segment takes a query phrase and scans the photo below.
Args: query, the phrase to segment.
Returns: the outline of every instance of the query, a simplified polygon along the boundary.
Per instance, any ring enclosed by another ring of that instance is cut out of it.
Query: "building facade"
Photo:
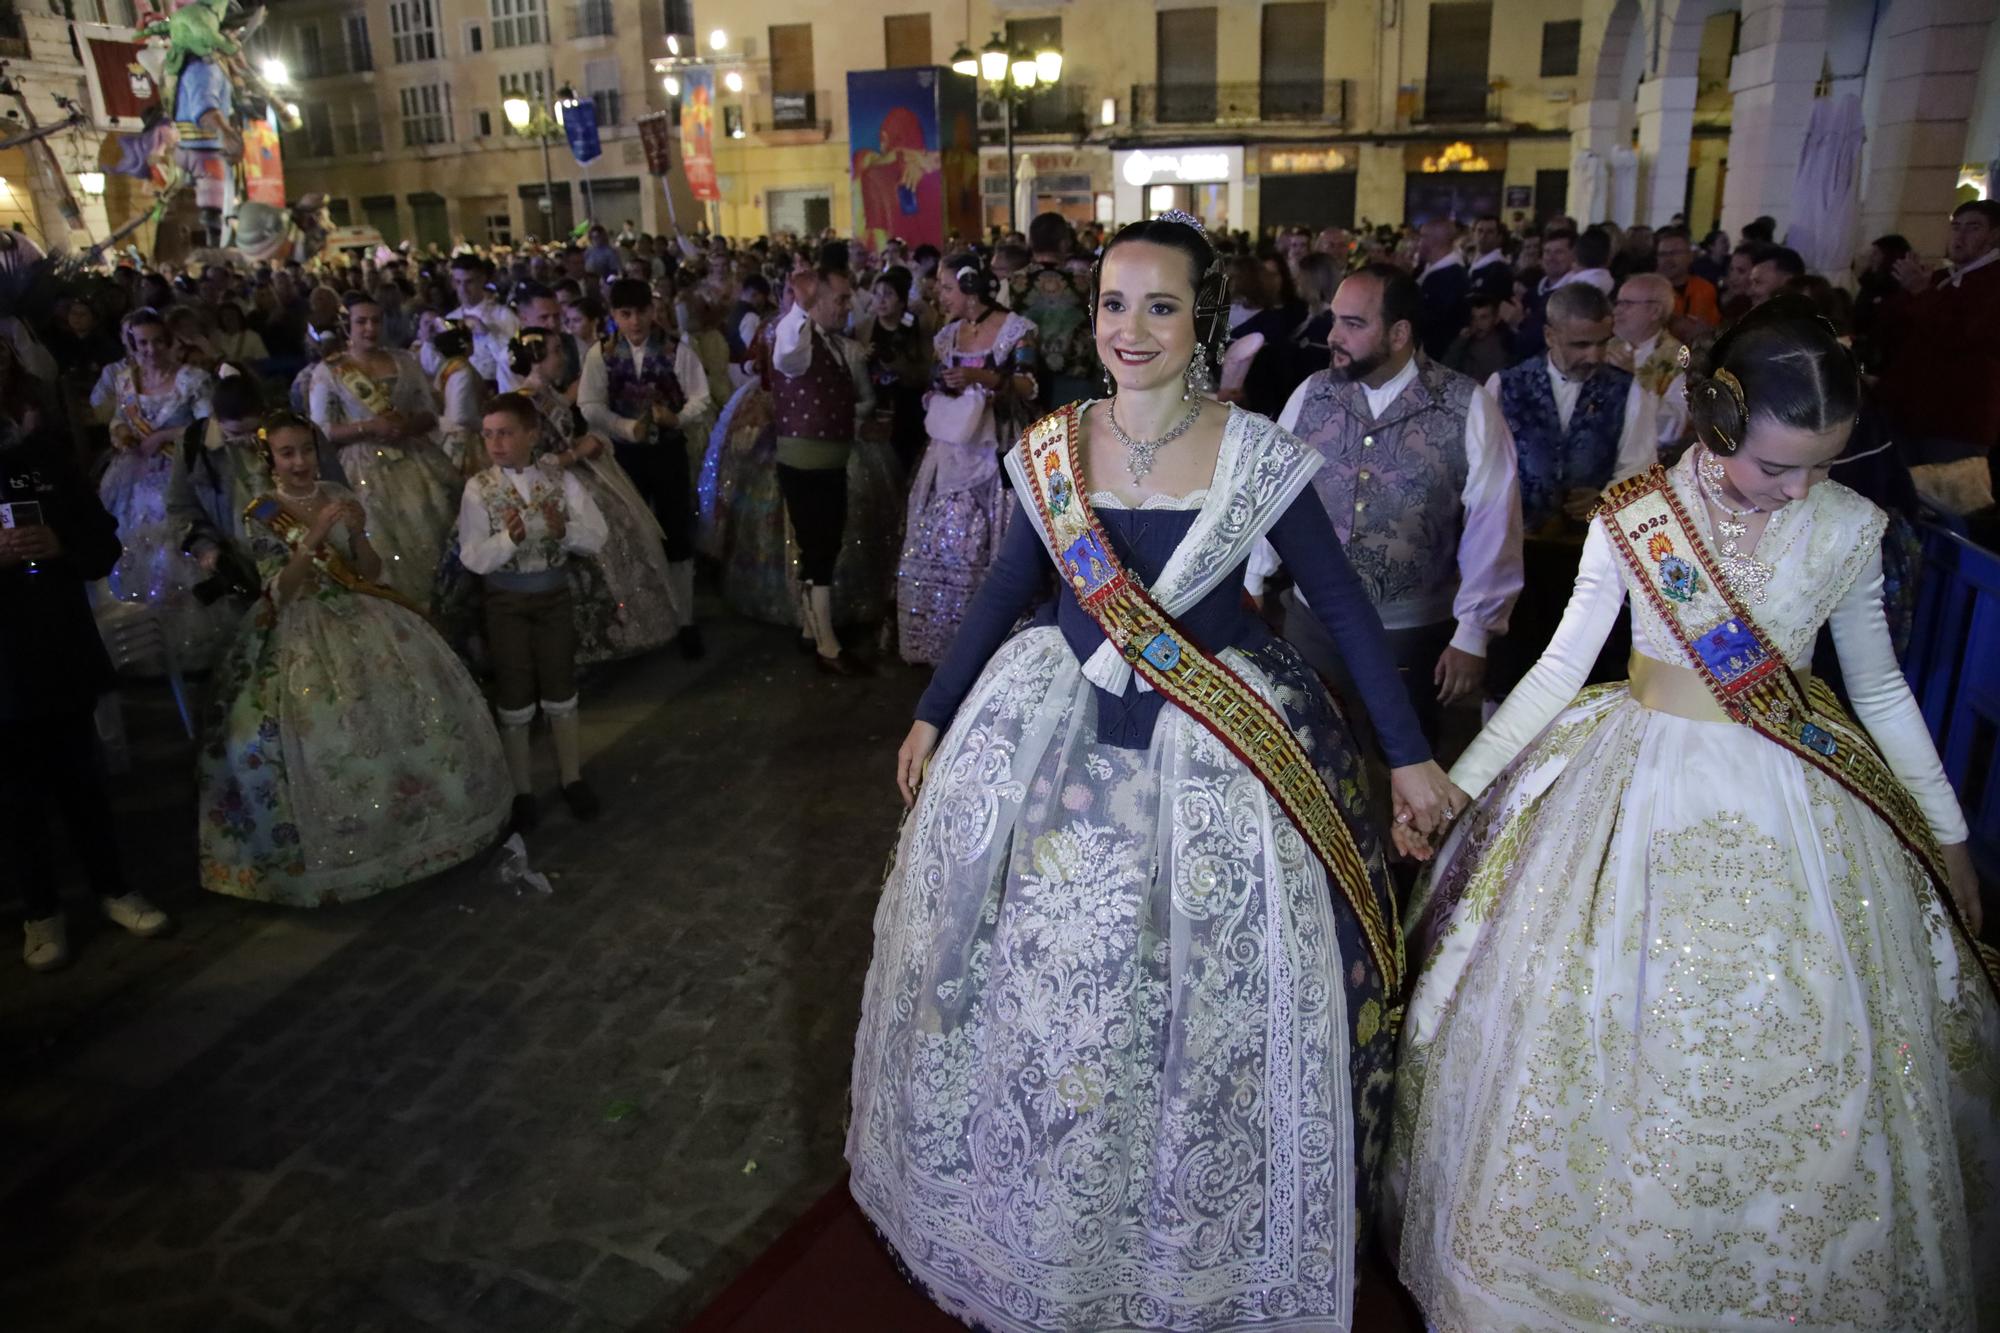
[[[284,61],[304,123],[283,137],[289,195],[323,193],[335,225],[373,227],[388,241],[448,247],[460,238],[487,244],[566,234],[585,217],[656,232],[667,228],[669,208],[658,179],[648,175],[636,121],[667,104],[649,57],[663,51],[668,22],[688,25],[686,6],[625,0],[295,0],[276,8],[260,54]],[[586,165],[578,164],[549,110],[564,88],[595,105],[602,155]],[[526,134],[509,125],[505,102],[524,98],[536,112]]]
[[[907,0],[291,0],[275,9],[265,40],[292,72],[304,125],[284,139],[289,192],[326,194],[334,221],[425,244],[564,233],[582,216],[654,230],[700,223],[732,235],[857,227],[846,101],[848,71],[948,63],[961,44],[978,51],[996,34],[1015,47],[1063,52],[1059,82],[1014,105],[1011,175],[1004,103],[980,99],[984,221],[1000,226],[1046,208],[1114,223],[1177,205],[1231,230],[1394,221],[1441,211],[1660,223],[1682,214],[1698,230],[1772,214],[1785,229],[1815,99],[1855,94],[1863,109],[1859,239],[1895,229],[1935,253],[1953,199],[1988,187],[2000,147],[2000,0],[1215,0],[1078,0],[920,5]],[[634,122],[641,113],[678,109],[662,79],[669,44],[713,63],[719,79],[715,155],[722,200],[703,209],[648,175]],[[559,137],[547,145],[512,130],[503,106],[514,95],[544,107],[565,87],[597,104],[604,156],[580,168]]]

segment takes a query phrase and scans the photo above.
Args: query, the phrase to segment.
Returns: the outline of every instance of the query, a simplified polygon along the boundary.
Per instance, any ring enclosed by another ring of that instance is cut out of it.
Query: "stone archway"
[[[1645,69],[1648,4],[1638,0],[1592,0],[1584,12],[1584,33],[1600,35],[1595,43],[1586,40],[1587,60],[1580,83],[1590,91],[1589,98],[1571,109],[1572,160],[1568,210],[1582,226],[1609,219],[1629,223],[1632,217],[1616,217],[1611,190],[1599,173],[1607,173],[1617,156],[1629,152],[1635,121],[1634,97]]]
[[[1712,17],[1739,9],[1739,0],[1663,0],[1654,18],[1646,76],[1637,88],[1637,116],[1641,169],[1640,220],[1656,227],[1664,225],[1682,210],[1688,191],[1688,174],[1691,161],[1695,110],[1700,90],[1700,65],[1704,35]]]

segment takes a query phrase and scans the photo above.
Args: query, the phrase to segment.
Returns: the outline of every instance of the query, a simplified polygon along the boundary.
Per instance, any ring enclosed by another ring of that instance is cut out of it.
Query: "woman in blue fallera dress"
[[[1223,293],[1212,250],[1196,223],[1171,217],[1126,228],[1105,251],[1095,302],[1095,342],[1119,392],[1039,421],[1006,456],[1015,504],[1005,541],[899,753],[899,784],[912,807],[879,907],[857,1046],[849,1153],[855,1199],[917,1282],[948,1312],[983,1329],[1346,1329],[1386,1130],[1400,966],[1382,841],[1368,825],[1361,764],[1343,719],[1303,660],[1241,605],[1239,575],[1260,536],[1285,552],[1348,660],[1389,755],[1397,816],[1411,829],[1442,828],[1449,790],[1422,737],[1375,615],[1309,482],[1320,456],[1266,419],[1212,402],[1201,391]]]

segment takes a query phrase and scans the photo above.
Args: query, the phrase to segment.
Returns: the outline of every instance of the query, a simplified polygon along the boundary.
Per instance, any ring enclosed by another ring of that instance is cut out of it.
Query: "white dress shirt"
[[[1614,471],[1611,480],[1615,482],[1644,471],[1657,461],[1659,430],[1657,423],[1660,399],[1644,390],[1635,377],[1629,386]],[[1568,430],[1571,416],[1580,397],[1584,381],[1570,379],[1544,359],[1563,429]],[[1500,375],[1496,373],[1486,382],[1485,389],[1497,405],[1499,400]]]
[[[1464,653],[1484,657],[1490,637],[1506,632],[1511,609],[1524,583],[1518,471],[1513,439],[1491,390],[1475,387],[1468,405],[1465,443],[1468,473],[1460,497],[1464,512],[1457,550],[1459,586],[1452,602],[1456,624],[1451,644]],[[1418,374],[1415,358],[1380,388],[1360,385],[1371,415],[1379,419]],[[1265,540],[1253,552],[1245,580],[1249,592],[1262,596],[1264,580],[1281,566],[1274,548]],[[1277,421],[1282,430],[1293,431],[1313,382],[1309,380],[1294,391]],[[1394,607],[1382,616],[1385,629],[1417,628],[1401,622]]]
[[[601,343],[593,342],[585,352],[576,402],[590,429],[616,441],[635,443],[647,438],[650,423],[644,419],[623,417],[617,414],[609,401],[609,378]],[[706,373],[689,339],[681,338],[677,342],[674,358],[674,373],[686,397],[686,404],[676,416],[682,421],[693,421],[707,411],[713,401]]]
[[[483,329],[473,333],[473,345],[469,359],[480,376],[490,382],[498,382],[508,359],[508,343],[519,331],[518,318],[506,305],[490,297],[475,306],[460,306],[446,317],[453,320],[477,320]],[[427,341],[419,345],[419,360],[426,374],[434,378],[444,362]]]
[[[1956,288],[1961,285],[1962,280],[1965,275],[2000,261],[2000,249],[1991,249],[1979,257],[1961,266],[1954,267],[1940,285]]]
[[[1433,273],[1453,266],[1464,267],[1464,260],[1454,248],[1440,258],[1431,262],[1422,270],[1417,279],[1420,284]]]
[[[1545,290],[1551,290],[1577,282],[1584,282],[1596,287],[1608,297],[1612,294],[1616,286],[1616,281],[1608,269],[1601,268],[1573,269]]]
[[[539,508],[532,504],[533,486],[538,476],[545,479],[549,470],[536,463],[520,469],[496,468],[523,500],[522,516],[529,540],[523,549],[503,524],[493,531],[480,486],[469,483],[463,490],[458,521],[461,562],[470,573],[484,575],[510,566],[518,573],[535,573],[549,567],[537,538],[547,533],[547,523]],[[565,528],[561,543],[563,550],[589,555],[600,551],[608,539],[608,526],[601,512],[570,470],[561,473]]]

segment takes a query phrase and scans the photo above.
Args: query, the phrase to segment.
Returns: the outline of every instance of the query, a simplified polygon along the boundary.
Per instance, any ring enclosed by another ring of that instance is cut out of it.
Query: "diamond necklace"
[[[1721,493],[1724,471],[1721,462],[1703,445],[1695,468],[1698,487],[1707,503],[1716,511],[1715,530],[1722,540],[1718,553],[1724,576],[1732,586],[1749,594],[1755,603],[1764,603],[1773,569],[1741,550],[1740,541],[1749,531],[1744,519],[1765,512],[1761,506],[1752,505],[1746,509],[1734,509],[1723,500]]]
[[[1195,397],[1190,403],[1187,413],[1178,423],[1164,434],[1153,440],[1134,440],[1117,420],[1115,399],[1107,403],[1107,415],[1114,433],[1126,450],[1128,471],[1136,485],[1153,469],[1156,454],[1161,448],[1186,432],[1200,416],[1203,403],[1201,398]]]

